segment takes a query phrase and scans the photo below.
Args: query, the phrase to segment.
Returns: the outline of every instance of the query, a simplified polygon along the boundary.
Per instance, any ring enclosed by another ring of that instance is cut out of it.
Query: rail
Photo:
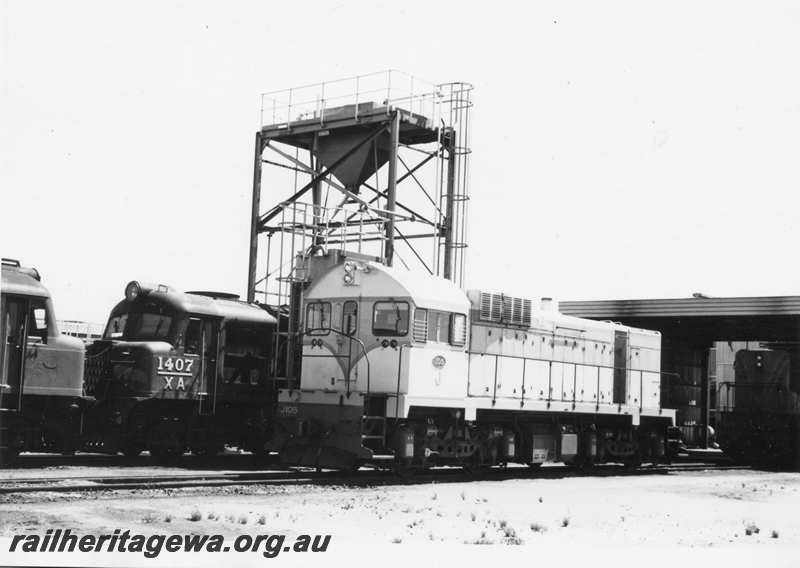
[[[356,472],[295,470],[282,470],[170,475],[166,476],[160,474],[125,476],[93,476],[42,478],[35,477],[0,480],[0,495],[92,492],[130,490],[187,489],[192,490],[202,487],[258,486],[269,485],[341,485],[351,483],[357,486],[372,485],[425,484],[440,481],[460,483],[472,483],[479,480],[542,479],[558,479],[572,477],[591,477],[657,475],[679,474],[685,472],[707,471],[750,470],[748,466],[714,463],[654,464],[631,468],[615,464],[596,465],[590,469],[555,464],[534,470],[524,467],[496,467],[477,473],[455,468],[430,469],[418,473],[412,478],[400,477],[386,465],[392,462],[372,464],[375,469],[362,468]]]

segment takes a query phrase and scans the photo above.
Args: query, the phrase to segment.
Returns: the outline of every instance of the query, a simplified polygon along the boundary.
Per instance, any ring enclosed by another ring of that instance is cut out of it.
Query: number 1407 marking
[[[186,358],[175,358],[158,356],[158,365],[157,372],[182,373],[191,374],[194,361],[194,359]]]

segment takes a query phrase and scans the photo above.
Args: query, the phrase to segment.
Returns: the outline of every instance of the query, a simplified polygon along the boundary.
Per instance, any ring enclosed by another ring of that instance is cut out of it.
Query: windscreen
[[[376,302],[374,306],[373,325],[373,332],[375,335],[396,336],[402,336],[406,335],[408,331],[409,315],[409,304],[406,302],[384,301],[385,302]]]
[[[107,339],[112,339],[132,341],[169,341],[172,322],[172,317],[167,314],[163,314],[147,312],[132,311],[112,316],[109,320],[104,336]]]

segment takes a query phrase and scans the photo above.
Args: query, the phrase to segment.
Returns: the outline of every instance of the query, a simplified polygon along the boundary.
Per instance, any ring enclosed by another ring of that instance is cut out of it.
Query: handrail
[[[331,328],[312,328],[300,333],[301,338],[306,335],[311,335],[315,332],[333,332],[350,340],[350,346],[351,348],[354,341],[359,344],[367,366],[367,393],[370,393],[370,364],[367,352],[363,341],[358,338],[335,329]],[[352,369],[352,359],[349,355],[349,351],[348,358],[348,367],[345,379],[346,390],[348,397],[351,393],[350,386],[350,376]]]
[[[402,356],[403,348],[407,347],[411,348],[413,346],[409,344],[401,344],[399,347],[398,368],[396,388],[395,401],[395,419],[399,418],[399,402],[400,388],[402,365]]]

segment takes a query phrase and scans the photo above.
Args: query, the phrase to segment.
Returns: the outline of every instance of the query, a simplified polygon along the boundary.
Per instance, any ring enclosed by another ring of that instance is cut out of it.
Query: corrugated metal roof
[[[767,296],[763,297],[694,298],[588,301],[566,301],[560,303],[560,311],[566,314],[583,317],[612,319],[626,317],[703,317],[726,316],[800,316],[800,296]]]

